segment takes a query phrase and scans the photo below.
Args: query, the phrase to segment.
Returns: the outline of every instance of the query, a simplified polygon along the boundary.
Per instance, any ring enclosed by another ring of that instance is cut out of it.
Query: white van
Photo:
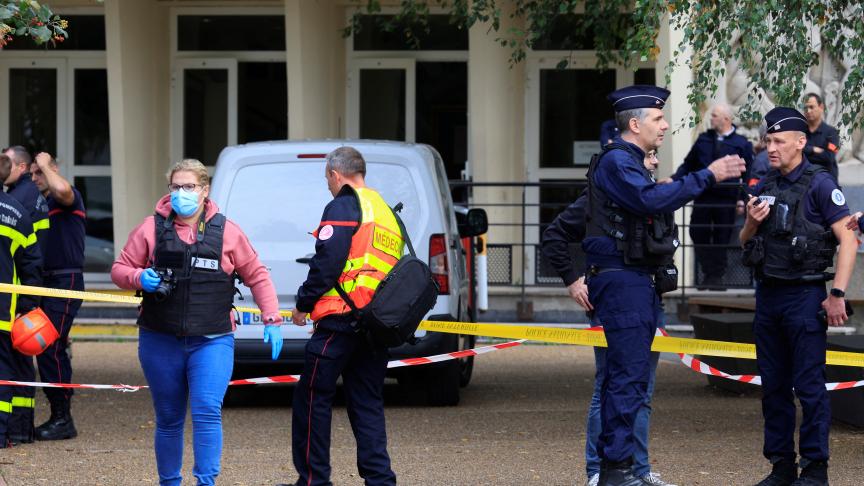
[[[309,259],[313,256],[315,240],[310,233],[317,228],[324,208],[332,199],[325,181],[324,159],[327,153],[343,145],[354,146],[364,157],[367,164],[366,184],[379,192],[391,207],[401,202],[405,208],[400,212],[419,259],[427,259],[441,287],[438,302],[426,318],[436,320],[469,321],[469,283],[461,237],[472,237],[486,232],[486,215],[481,209],[472,209],[470,218],[460,213],[461,229],[458,225],[442,160],[433,148],[423,144],[371,141],[312,140],[263,142],[227,147],[220,153],[209,195],[225,215],[241,227],[270,271],[282,309],[292,309],[297,290],[307,276]],[[282,326],[284,345],[278,362],[270,361],[270,344],[263,343],[260,316],[244,313],[239,316],[235,343],[235,378],[265,376],[261,373],[299,373],[302,367],[304,348],[312,327],[298,327],[288,323]],[[428,403],[441,405],[458,404],[460,386],[468,385],[473,367],[472,358],[424,366],[398,368],[393,375],[400,383],[425,390]],[[391,349],[393,359],[433,355],[474,347],[474,337],[417,331],[418,343]],[[235,300],[235,305],[254,306],[248,287],[240,286],[242,295]]]

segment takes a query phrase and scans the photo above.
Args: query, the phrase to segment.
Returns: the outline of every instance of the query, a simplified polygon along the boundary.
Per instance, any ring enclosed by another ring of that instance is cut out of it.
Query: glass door
[[[411,59],[356,59],[349,64],[347,103],[347,134],[349,138],[362,138],[414,142],[416,137],[415,109],[416,87],[415,60]]]
[[[55,155],[60,162],[72,155],[65,152],[69,140],[61,125],[65,121],[67,106],[59,101],[67,99],[66,61],[62,59],[8,59],[0,61],[0,105],[6,108],[6,114],[0,117],[0,141],[4,147],[11,145],[23,145],[32,153],[46,151]],[[61,164],[61,168],[65,169],[66,164]]]
[[[171,152],[173,161],[185,158],[196,158],[209,167],[215,165],[218,155],[225,146],[237,144],[237,61],[233,59],[175,59],[171,88],[172,109]]]

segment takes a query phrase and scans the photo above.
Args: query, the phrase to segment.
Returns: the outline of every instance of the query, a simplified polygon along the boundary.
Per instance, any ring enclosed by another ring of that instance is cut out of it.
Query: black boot
[[[773,466],[772,471],[768,476],[755,486],[789,486],[796,484],[797,474],[797,465],[793,459],[785,458],[779,458],[772,460]]]
[[[800,477],[791,485],[796,486],[828,486],[827,461],[806,461],[806,459],[802,459],[802,466],[803,466]]]
[[[51,416],[48,421],[39,426],[35,430],[37,440],[61,440],[75,438],[77,434],[70,411],[70,403],[68,401],[61,403],[51,403]]]
[[[621,462],[614,462],[605,460],[601,460],[601,468],[598,486],[651,486],[640,478],[635,476],[632,471],[632,459],[629,459]]]

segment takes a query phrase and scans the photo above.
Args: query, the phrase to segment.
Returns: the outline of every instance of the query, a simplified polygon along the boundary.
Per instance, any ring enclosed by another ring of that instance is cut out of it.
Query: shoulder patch
[[[834,189],[831,194],[831,198],[833,203],[838,206],[843,206],[846,202],[845,197],[842,192],[838,189]]]
[[[328,224],[322,227],[318,233],[318,239],[324,241],[329,239],[333,236],[334,232],[333,226]]]

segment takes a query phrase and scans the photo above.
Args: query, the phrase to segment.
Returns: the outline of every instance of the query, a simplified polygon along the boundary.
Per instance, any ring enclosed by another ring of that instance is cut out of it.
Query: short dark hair
[[[26,147],[19,145],[15,145],[4,149],[4,153],[8,151],[12,152],[11,158],[11,162],[17,165],[24,164],[29,166],[33,159]]]
[[[815,98],[816,101],[819,106],[824,106],[824,103],[822,98],[818,94],[811,92],[805,95],[803,99],[805,103],[811,99],[811,98]]]
[[[10,157],[4,154],[0,154],[0,184],[4,181],[9,178],[11,171],[11,167],[12,163]]]

